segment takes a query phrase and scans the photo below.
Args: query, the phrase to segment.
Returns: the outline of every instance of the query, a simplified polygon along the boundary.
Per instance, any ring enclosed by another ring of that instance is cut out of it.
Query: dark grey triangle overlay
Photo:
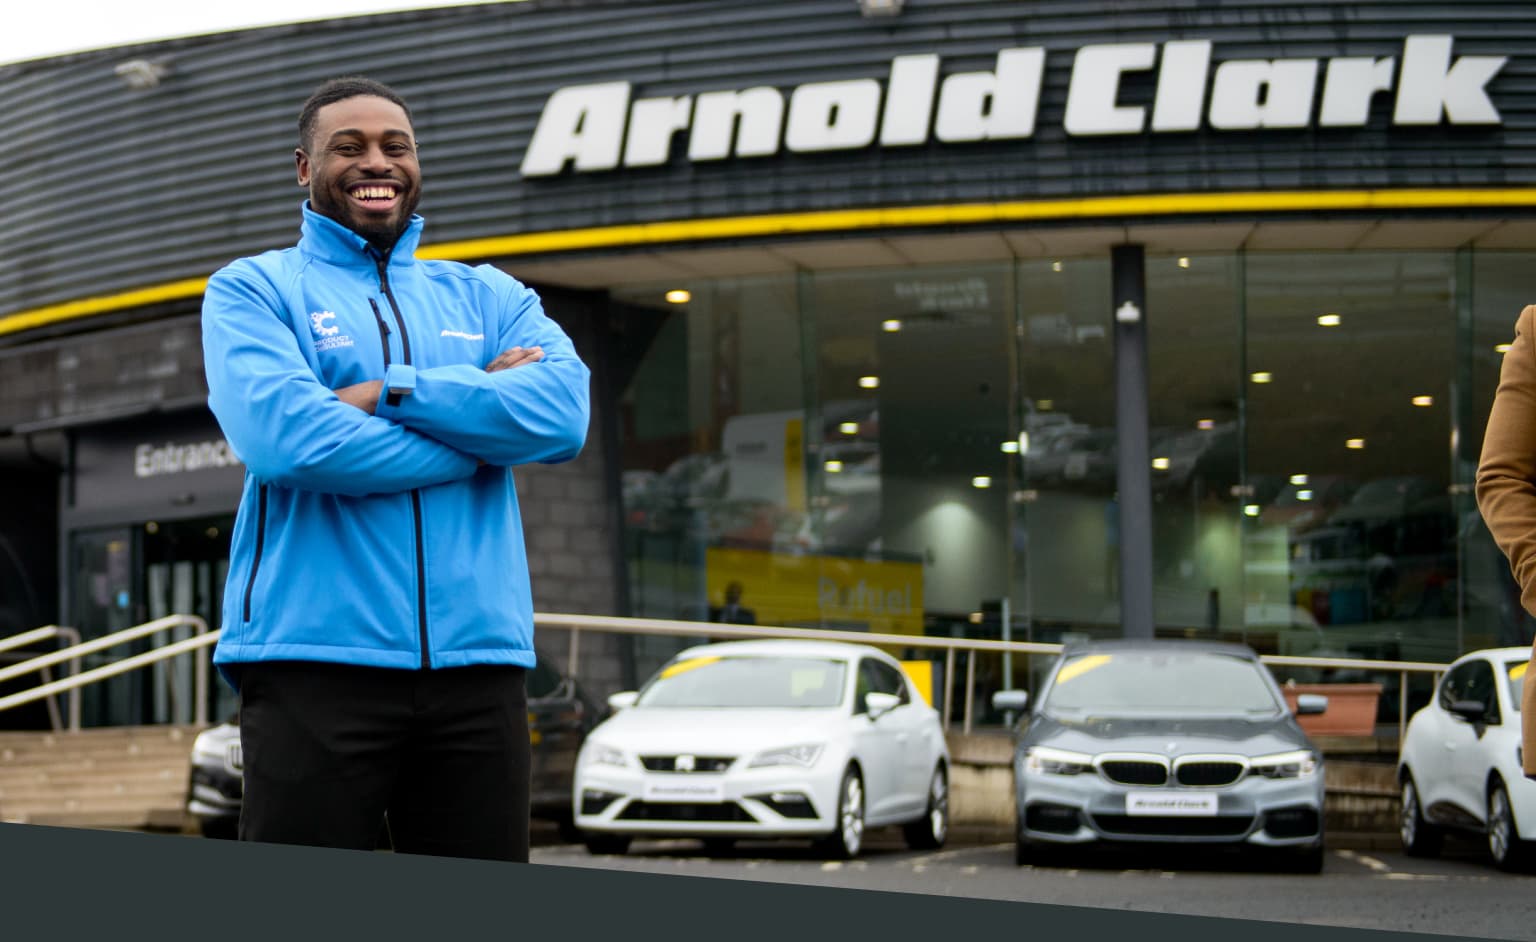
[[[1113,910],[552,866],[493,863],[215,841],[175,836],[0,823],[0,935],[13,939],[113,937],[236,940],[364,939],[369,942],[473,939],[563,940],[661,938],[669,942],[836,939],[911,940],[961,938],[990,942],[1024,938],[1086,940],[1104,938],[1178,942],[1446,942],[1449,936]]]

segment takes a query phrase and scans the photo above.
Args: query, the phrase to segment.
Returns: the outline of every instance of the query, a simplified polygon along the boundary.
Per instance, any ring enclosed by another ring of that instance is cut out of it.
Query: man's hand
[[[536,362],[543,358],[543,350],[536,346],[527,348],[519,347],[514,347],[500,354],[485,368],[488,373],[514,368]]]
[[[342,401],[359,409],[370,415],[374,414],[382,389],[382,381],[370,381],[335,389],[335,393]]]

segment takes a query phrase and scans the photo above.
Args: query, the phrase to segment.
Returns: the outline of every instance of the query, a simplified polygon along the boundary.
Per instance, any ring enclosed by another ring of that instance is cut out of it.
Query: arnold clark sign
[[[1034,135],[1048,53],[1042,47],[999,50],[992,70],[941,75],[940,57],[931,53],[894,57],[884,84],[873,78],[802,84],[786,92],[770,86],[657,98],[635,98],[630,82],[618,81],[559,88],[547,100],[520,169],[525,178],[559,174],[570,164],[577,173],[666,164],[676,135],[687,133],[687,159],[697,161],[773,156],[783,150],[803,153],[923,145],[935,140],[947,144],[1028,138]],[[1487,88],[1509,57],[1454,54],[1451,35],[1409,35],[1399,56],[1214,60],[1213,42],[1202,40],[1088,45],[1074,53],[1063,121],[1064,132],[1076,137],[1172,132],[1364,127],[1379,97],[1390,103],[1392,124],[1399,126],[1497,125],[1503,122]],[[1151,105],[1122,102],[1121,86],[1128,74],[1154,73]]]

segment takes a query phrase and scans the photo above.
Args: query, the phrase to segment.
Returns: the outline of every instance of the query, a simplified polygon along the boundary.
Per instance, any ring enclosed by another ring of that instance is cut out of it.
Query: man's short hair
[[[403,110],[408,120],[414,124],[409,107],[399,94],[384,84],[362,76],[345,76],[328,80],[315,90],[302,106],[298,121],[299,147],[308,153],[317,121],[317,113],[324,106],[354,97],[367,96],[382,98],[395,104]]]

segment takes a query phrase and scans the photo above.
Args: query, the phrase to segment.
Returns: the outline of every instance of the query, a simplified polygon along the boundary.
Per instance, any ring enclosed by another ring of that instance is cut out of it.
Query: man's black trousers
[[[388,836],[396,852],[527,862],[529,850],[530,743],[523,667],[494,665],[424,670],[397,670],[313,662],[285,661],[244,664],[239,670],[241,736],[245,765],[245,790],[239,830],[241,840],[374,850],[387,814]]]

